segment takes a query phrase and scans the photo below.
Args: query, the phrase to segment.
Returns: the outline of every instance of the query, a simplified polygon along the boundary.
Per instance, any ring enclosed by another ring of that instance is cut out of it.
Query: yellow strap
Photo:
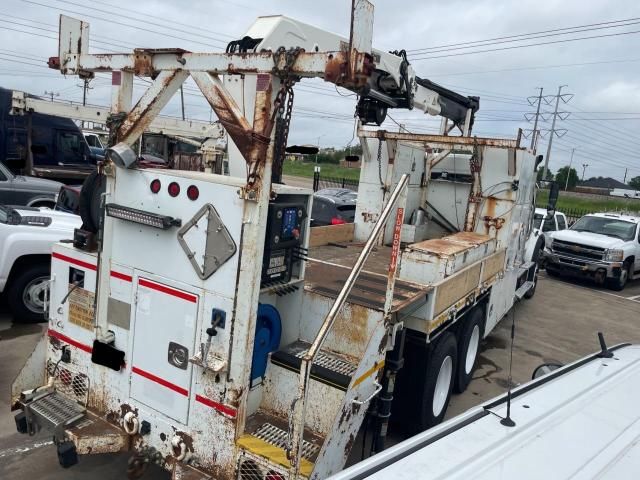
[[[384,360],[376,364],[372,367],[354,381],[353,386],[354,387],[358,386],[361,383],[367,378],[373,374],[374,374],[382,368],[383,368],[385,363]]]

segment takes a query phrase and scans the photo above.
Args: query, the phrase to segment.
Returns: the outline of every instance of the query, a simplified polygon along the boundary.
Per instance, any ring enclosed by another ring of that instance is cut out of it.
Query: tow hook
[[[125,431],[128,435],[136,435],[139,431],[139,421],[136,415],[132,412],[127,412],[123,419],[123,427]]]
[[[186,458],[187,450],[186,445],[182,439],[182,438],[176,435],[171,440],[172,451],[177,461],[182,461]]]

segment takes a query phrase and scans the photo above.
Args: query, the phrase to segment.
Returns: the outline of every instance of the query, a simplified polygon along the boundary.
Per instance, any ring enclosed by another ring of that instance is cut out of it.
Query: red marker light
[[[337,225],[346,224],[346,222],[344,219],[336,217],[335,217],[331,219],[331,225]]]
[[[199,195],[199,189],[194,185],[192,185],[188,187],[187,192],[187,196],[190,200],[194,201],[198,199]]]
[[[155,179],[151,182],[150,187],[150,189],[152,193],[156,194],[160,191],[161,187],[161,183],[160,180],[156,179]]]
[[[180,187],[178,183],[174,182],[173,182],[169,184],[168,188],[168,192],[170,196],[175,197],[179,195],[180,191]]]

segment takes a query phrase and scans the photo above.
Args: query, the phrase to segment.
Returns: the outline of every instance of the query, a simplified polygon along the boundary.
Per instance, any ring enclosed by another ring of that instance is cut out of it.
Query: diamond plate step
[[[325,350],[321,350],[315,360],[311,370],[311,378],[344,391],[346,391],[357,368],[357,365],[337,355]],[[302,341],[298,341],[287,346],[282,350],[272,353],[271,358],[272,363],[292,371],[299,372],[302,358],[310,347],[309,343]]]
[[[47,422],[51,427],[55,429],[62,426],[68,426],[85,416],[85,409],[73,400],[71,400],[57,392],[53,392],[30,402],[29,407],[30,411],[41,419]]]

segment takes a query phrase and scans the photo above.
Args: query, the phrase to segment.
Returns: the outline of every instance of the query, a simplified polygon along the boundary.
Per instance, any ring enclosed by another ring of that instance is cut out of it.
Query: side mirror
[[[532,380],[536,379],[558,369],[563,366],[560,364],[550,363],[546,363],[537,367],[534,371],[532,376]]]
[[[553,182],[550,184],[550,188],[547,209],[548,212],[555,212],[560,190],[559,184],[557,182]]]

